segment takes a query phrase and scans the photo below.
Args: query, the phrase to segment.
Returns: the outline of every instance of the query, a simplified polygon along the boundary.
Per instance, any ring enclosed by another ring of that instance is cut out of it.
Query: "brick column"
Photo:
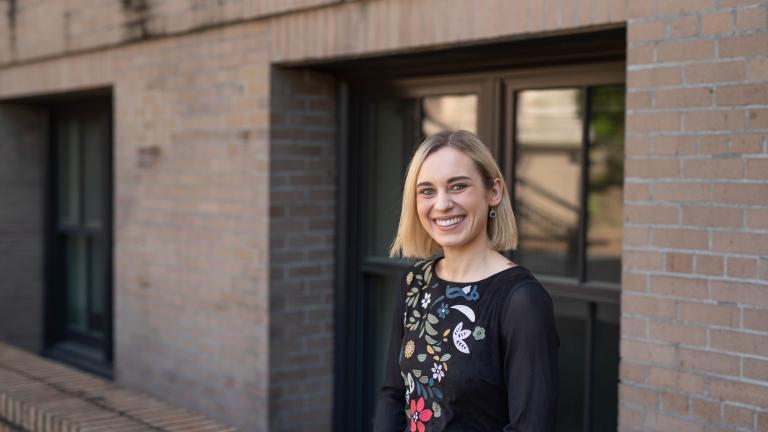
[[[42,347],[43,319],[42,242],[43,156],[46,143],[45,114],[41,110],[18,105],[4,104],[0,106],[0,341],[4,341],[35,352]]]
[[[270,370],[269,418],[270,431],[327,431],[331,430],[333,378],[333,339],[335,175],[335,86],[332,77],[314,72],[273,68],[271,76],[270,131],[270,204],[269,243],[270,281],[269,285],[270,317]]]
[[[768,143],[768,6],[765,2],[729,0],[629,2],[625,216],[625,238],[621,338],[620,430],[708,431],[713,430],[768,430]]]

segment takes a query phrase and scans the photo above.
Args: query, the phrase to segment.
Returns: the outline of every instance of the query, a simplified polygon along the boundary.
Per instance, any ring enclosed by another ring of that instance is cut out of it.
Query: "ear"
[[[500,178],[495,178],[491,187],[488,193],[489,201],[489,205],[493,207],[497,206],[501,201],[503,195],[504,185]]]

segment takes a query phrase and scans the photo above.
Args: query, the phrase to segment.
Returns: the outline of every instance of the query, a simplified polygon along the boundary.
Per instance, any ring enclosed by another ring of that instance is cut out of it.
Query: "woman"
[[[374,421],[375,432],[402,431],[554,431],[558,398],[558,357],[559,337],[556,331],[551,297],[529,270],[508,260],[500,251],[515,249],[517,242],[516,225],[508,194],[497,164],[484,144],[474,135],[465,131],[444,131],[427,138],[415,153],[406,175],[399,228],[389,255],[423,259],[404,272],[392,322],[392,332],[384,379]]]

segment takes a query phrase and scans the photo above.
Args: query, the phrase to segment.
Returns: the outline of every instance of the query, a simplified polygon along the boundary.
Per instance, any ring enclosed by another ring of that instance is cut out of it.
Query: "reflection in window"
[[[557,89],[553,90],[528,90],[519,92],[517,99],[517,160],[515,190],[520,236],[518,260],[535,272],[561,276],[578,276],[577,250],[579,234],[582,125],[582,92],[578,89]]]
[[[469,131],[473,133],[477,133],[477,95],[472,94],[470,95],[450,95],[430,96],[422,98],[422,110],[423,114],[422,125],[422,132],[425,137],[439,132],[448,129],[454,130],[461,129]]]
[[[620,86],[593,88],[591,92],[590,132],[588,202],[587,278],[596,281],[619,282],[621,269],[622,235],[623,186],[624,140],[624,88]]]

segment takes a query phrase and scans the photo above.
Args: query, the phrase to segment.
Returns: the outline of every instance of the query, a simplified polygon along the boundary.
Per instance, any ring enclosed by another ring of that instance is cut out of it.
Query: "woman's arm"
[[[558,370],[558,350],[560,343],[555,324],[552,299],[541,284],[536,281],[527,281],[514,288],[507,301],[506,308],[502,313],[501,332],[504,344],[503,375],[507,387],[509,422],[502,431],[547,432],[554,431],[558,405],[559,379]]]
[[[401,281],[401,288],[398,292],[391,320],[391,328],[389,346],[387,353],[383,383],[381,387],[374,420],[374,432],[401,432],[405,430],[407,422],[405,414],[405,384],[401,376],[400,363],[401,350],[403,335],[403,317],[405,309],[404,294],[405,276]]]

